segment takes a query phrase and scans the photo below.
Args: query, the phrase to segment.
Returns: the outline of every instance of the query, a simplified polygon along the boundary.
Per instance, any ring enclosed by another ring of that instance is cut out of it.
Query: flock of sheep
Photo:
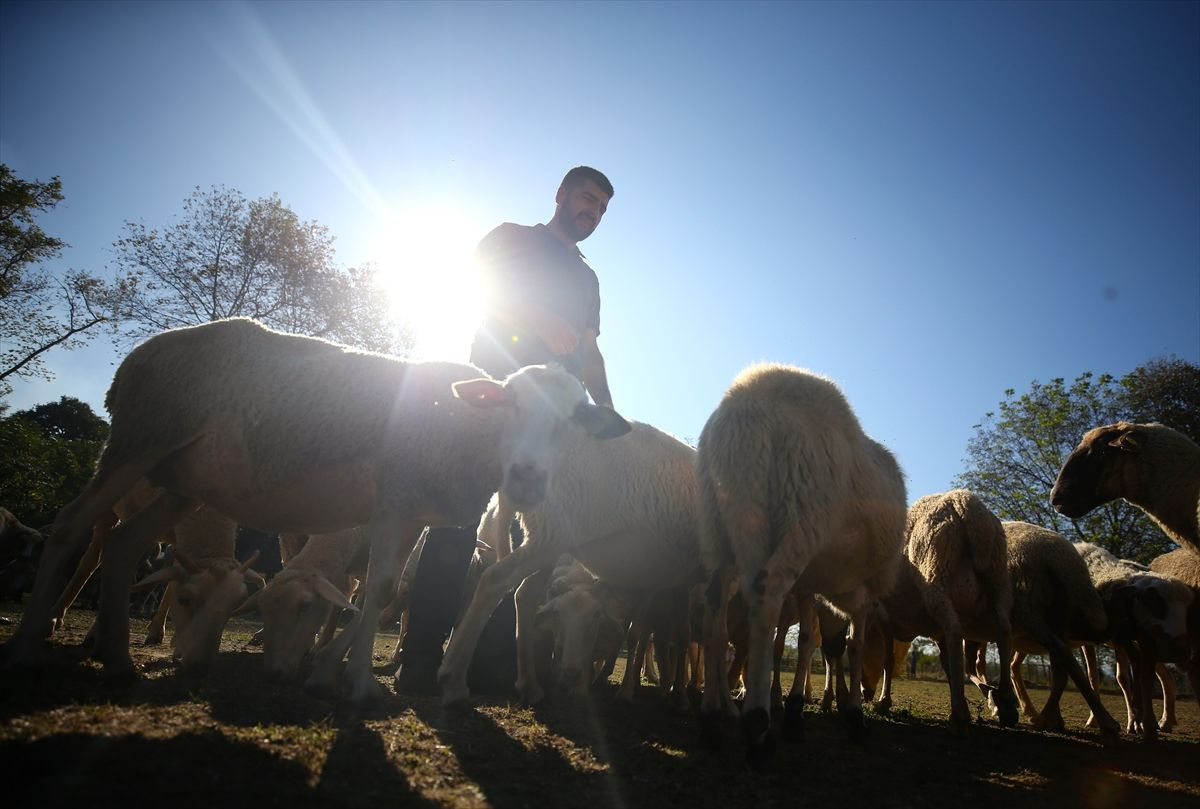
[[[1144,509],[1181,548],[1145,568],[1035,525],[1001,521],[965,489],[923,497],[908,508],[903,473],[890,451],[864,434],[848,402],[832,381],[787,365],[755,365],[739,374],[705,425],[697,448],[589,402],[580,382],[555,367],[529,367],[498,383],[467,364],[409,362],[265,329],[251,320],[235,319],[161,333],[136,348],[120,365],[106,399],[112,429],[91,482],[54,522],[20,626],[1,653],[4,668],[44,666],[48,640],[91,571],[104,564],[98,616],[86,642],[110,676],[131,676],[128,604],[138,559],[165,535],[173,545],[173,562],[137,587],[170,582],[151,639],[162,639],[165,604],[171,607],[174,655],[185,669],[211,663],[230,614],[259,611],[267,674],[295,678],[306,655],[315,651],[306,688],[364,703],[380,696],[370,664],[375,631],[401,610],[427,525],[479,523],[475,586],[455,625],[437,679],[446,704],[468,700],[468,667],[485,622],[504,595],[515,588],[518,693],[536,703],[552,684],[577,692],[611,672],[622,642],[633,655],[618,697],[631,700],[652,638],[671,710],[688,711],[700,687],[703,742],[718,746],[730,721],[740,723],[748,762],[757,767],[769,762],[777,737],[801,738],[809,661],[818,644],[829,660],[824,707],[836,698],[852,739],[863,733],[862,700],[875,696],[875,711],[889,710],[897,646],[919,634],[937,639],[949,684],[950,727],[961,735],[971,724],[964,683],[976,684],[1003,725],[1016,725],[1021,711],[1038,728],[1062,727],[1058,701],[1068,676],[1076,682],[1106,743],[1115,743],[1121,729],[1096,696],[1094,652],[1085,673],[1071,647],[1106,643],[1114,647],[1128,709],[1125,730],[1148,739],[1174,722],[1174,686],[1162,663],[1180,664],[1200,692],[1200,446],[1165,425],[1120,423],[1091,430],[1065,462],[1050,497],[1055,508],[1072,519],[1120,496]],[[232,553],[237,522],[280,534],[285,568],[268,583]],[[1036,711],[1020,678],[1020,660],[1030,652],[1049,655],[1054,676],[1048,704]],[[799,623],[799,668],[790,694],[779,692],[782,637]],[[988,679],[986,644],[997,644],[999,680]],[[1156,676],[1165,694],[1161,724],[1151,704]],[[518,517],[526,539],[513,549],[507,528]],[[841,683],[841,649],[848,657],[849,687]],[[740,707],[731,692],[740,674],[745,684]],[[348,608],[354,617],[339,633],[337,617]]]

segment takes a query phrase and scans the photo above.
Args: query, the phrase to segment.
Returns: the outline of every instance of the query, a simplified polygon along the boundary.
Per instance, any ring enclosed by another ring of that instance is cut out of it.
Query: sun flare
[[[468,357],[471,341],[481,318],[485,296],[480,277],[472,260],[474,249],[484,231],[462,211],[451,207],[430,206],[397,214],[387,222],[376,239],[375,255],[377,267],[376,282],[388,295],[393,315],[397,321],[409,324],[416,341],[413,350],[414,358],[466,362]]]

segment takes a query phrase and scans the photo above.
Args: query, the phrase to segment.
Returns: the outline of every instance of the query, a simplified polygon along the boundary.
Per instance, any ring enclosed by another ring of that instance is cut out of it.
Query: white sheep
[[[1184,583],[1193,590],[1193,599],[1186,618],[1191,647],[1188,660],[1184,666],[1195,697],[1200,704],[1200,556],[1184,547],[1159,556],[1152,560],[1149,567],[1152,571]],[[1177,724],[1175,713],[1175,683],[1163,665],[1158,667],[1158,676],[1164,692],[1164,710],[1161,723],[1162,730],[1168,730]]]
[[[747,690],[741,721],[751,765],[763,765],[773,751],[769,712],[773,638],[782,603],[795,586],[801,593],[820,593],[851,618],[848,648],[851,682],[846,717],[854,739],[862,736],[861,679],[863,636],[870,600],[892,589],[902,553],[906,503],[903,475],[891,452],[865,435],[843,395],[832,381],[795,367],[765,364],[750,367],[738,376],[704,427],[698,446],[697,474],[700,486],[700,538],[709,583],[706,608],[706,685],[703,698],[704,738],[709,745],[720,745],[722,719],[737,715],[722,677],[710,675],[727,670],[722,658],[726,643],[726,606],[735,576],[748,605],[751,627]],[[803,685],[793,688],[786,701],[785,733],[796,737],[802,730]]]
[[[1008,545],[1008,560],[1013,596],[1011,619],[1015,652],[1010,667],[1014,687],[1024,714],[1031,717],[1036,729],[1060,730],[1064,725],[1059,708],[1059,701],[1069,675],[1096,718],[1104,744],[1115,745],[1119,737],[1119,727],[1103,705],[1071,650],[1070,644],[1103,642],[1107,638],[1108,621],[1103,604],[1091,580],[1085,563],[1069,541],[1054,531],[1027,523],[1002,522]],[[1040,715],[1033,707],[1020,675],[1020,665],[1026,653],[1047,653],[1051,661],[1053,677],[1052,689]]]
[[[347,650],[351,698],[358,704],[380,694],[370,666],[378,611],[394,592],[396,561],[408,553],[425,525],[474,521],[498,487],[524,508],[538,503],[553,479],[560,439],[577,431],[563,427],[570,422],[597,436],[619,435],[626,425],[612,410],[589,405],[581,382],[558,368],[537,366],[520,370],[502,383],[486,378],[473,366],[441,362],[411,363],[389,356],[356,351],[318,339],[274,332],[248,319],[232,319],[159,333],[133,350],[119,366],[105,401],[113,424],[94,477],[81,495],[58,514],[22,623],[4,651],[7,667],[35,665],[50,622],[50,610],[74,555],[83,549],[92,526],[144,476],[165,493],[110,534],[106,543],[107,571],[103,580],[97,644],[107,674],[130,675],[127,600],[135,561],[152,540],[204,503],[238,522],[271,532],[324,533],[363,525],[371,540],[366,599],[354,622],[318,655],[308,686],[318,690],[332,689]]]
[[[357,582],[366,575],[369,540],[361,530],[354,528],[331,533],[312,535],[262,590],[257,592],[237,609],[238,615],[256,609],[262,615],[264,668],[270,678],[289,679],[295,676],[305,655],[313,649],[315,636],[320,632],[318,649],[332,640],[338,618],[344,609],[355,609],[349,599]],[[294,535],[285,533],[280,536],[280,544],[294,547]]]
[[[1089,430],[1070,454],[1060,470],[1050,496],[1054,509],[1075,520],[1102,504],[1117,498],[1123,498],[1141,509],[1156,522],[1173,541],[1195,553],[1200,553],[1200,446],[1176,430],[1158,423],[1140,424],[1120,422]]]
[[[1152,711],[1153,683],[1159,661],[1187,663],[1190,647],[1185,616],[1193,600],[1192,589],[1182,582],[1153,572],[1141,565],[1120,559],[1094,543],[1076,543],[1075,548],[1087,565],[1090,577],[1107,611],[1110,643],[1118,652],[1118,682],[1125,696],[1127,709],[1127,731],[1133,733],[1140,729],[1146,741],[1154,741],[1158,728]],[[1128,669],[1132,669],[1132,684],[1128,679]]]
[[[483,572],[468,609],[456,625],[438,674],[444,703],[451,704],[468,698],[467,668],[487,618],[506,592],[516,587],[518,666],[517,688],[527,701],[536,702],[544,695],[537,680],[532,639],[536,607],[544,596],[547,578],[561,554],[568,553],[614,587],[647,595],[698,578],[699,564],[695,519],[694,449],[649,425],[633,422],[630,433],[617,440],[603,442],[581,441],[577,436],[565,442],[561,468],[540,504],[519,511],[525,542]],[[502,491],[481,526],[480,537],[501,535],[514,510]],[[686,701],[685,691],[672,696],[673,707],[682,708]],[[502,528],[488,529],[487,520]]]
[[[884,713],[891,707],[891,689],[894,663],[889,654],[895,640],[910,641],[919,634],[937,640],[950,690],[952,731],[964,735],[972,720],[964,691],[963,640],[996,641],[1001,661],[1012,657],[1012,632],[1010,622],[1012,595],[1005,534],[1000,521],[975,494],[962,488],[923,497],[909,507],[904,556],[895,589],[880,600],[879,616],[884,637],[880,641],[884,654],[883,681],[876,709]],[[1002,665],[995,700],[1002,725],[1014,725],[1018,722],[1017,702],[1007,668]]]

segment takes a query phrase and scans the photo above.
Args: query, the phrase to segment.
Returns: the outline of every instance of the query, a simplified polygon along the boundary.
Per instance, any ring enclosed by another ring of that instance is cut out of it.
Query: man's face
[[[587,239],[599,224],[607,208],[609,197],[593,180],[585,180],[569,190],[560,187],[556,200],[558,207],[556,214],[563,227],[576,242]]]

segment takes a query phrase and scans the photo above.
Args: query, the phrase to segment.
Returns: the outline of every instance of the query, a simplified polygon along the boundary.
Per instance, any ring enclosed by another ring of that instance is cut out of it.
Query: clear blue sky
[[[500,221],[547,221],[564,170],[582,162],[607,172],[617,191],[602,226],[582,246],[602,280],[602,346],[615,401],[622,413],[693,440],[734,375],[750,361],[777,360],[810,368],[838,380],[867,431],[895,451],[908,476],[910,499],[949,488],[975,424],[1013,388],[1090,371],[1122,374],[1157,355],[1200,362],[1200,4],[1194,3],[348,3],[4,3],[0,7],[0,158],[25,179],[61,177],[66,201],[40,224],[71,245],[56,265],[104,273],[126,220],[169,226],[195,186],[226,185],[254,199],[275,193],[303,219],[318,220],[336,234],[339,263],[382,262],[380,235],[428,222],[448,252],[463,253]],[[18,382],[9,402],[15,410],[72,394],[101,409],[116,358],[103,343],[92,350],[51,355],[54,383]],[[465,360],[470,334],[445,349]]]

